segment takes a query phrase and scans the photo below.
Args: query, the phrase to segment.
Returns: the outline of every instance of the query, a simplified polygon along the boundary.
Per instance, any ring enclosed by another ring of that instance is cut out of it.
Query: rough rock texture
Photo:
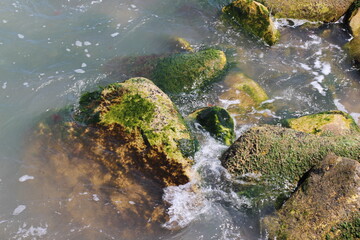
[[[226,17],[231,18],[231,22],[233,22],[237,24],[246,31],[251,33],[258,37],[262,38],[267,44],[272,45],[276,43],[279,40],[280,34],[276,28],[271,18],[269,10],[263,5],[255,1],[241,0],[237,0],[221,9]]]
[[[355,0],[295,0],[291,1],[275,0],[260,0],[264,5],[268,7],[276,18],[287,18],[306,19],[312,21],[317,21],[332,22],[337,21],[340,17],[344,15],[354,1]]]
[[[359,132],[360,130],[358,126],[354,120],[349,114],[335,110],[337,111],[332,111],[324,112],[316,114],[309,115],[298,118],[287,119],[284,121],[284,125],[293,129],[299,131],[321,135],[322,134],[328,134],[328,133],[337,135],[348,134],[352,132]]]
[[[352,33],[354,37],[356,37],[360,36],[360,14],[359,7],[355,7],[357,8],[354,8],[347,20],[346,20]]]
[[[262,184],[271,184],[282,185],[286,183],[292,185],[296,184],[303,174],[320,161],[326,155],[331,151],[340,156],[347,157],[360,161],[360,134],[341,136],[318,136],[276,126],[265,125],[252,128],[246,132],[225,152],[221,158],[222,165],[237,179],[244,179],[261,183]],[[250,174],[255,174],[259,177],[255,179],[249,179]]]
[[[210,135],[229,146],[235,141],[234,121],[226,110],[220,107],[214,106],[216,107],[210,107],[202,108],[197,110],[189,116],[189,119],[192,119],[199,123],[204,129],[210,133]]]
[[[188,171],[193,161],[187,157],[194,151],[193,140],[183,120],[168,97],[148,79],[136,78],[120,83],[112,84],[97,91],[83,94],[80,101],[79,112],[74,116],[79,122],[75,122],[67,111],[51,113],[39,123],[28,139],[24,156],[25,161],[30,168],[24,170],[25,173],[36,177],[35,181],[30,181],[22,193],[27,199],[32,198],[39,200],[56,199],[47,205],[52,206],[50,210],[60,212],[62,221],[72,223],[76,226],[93,226],[83,232],[89,232],[89,239],[104,239],[106,235],[99,236],[99,229],[105,229],[104,233],[112,231],[123,239],[137,239],[137,235],[146,228],[150,235],[154,231],[163,231],[160,224],[166,221],[166,203],[162,201],[163,188],[167,186],[183,184],[189,181]]]
[[[332,235],[335,239],[358,239],[360,233],[354,233],[353,238],[340,238],[341,232],[331,232],[332,228],[336,227],[345,222],[354,221],[359,218],[360,210],[360,163],[354,160],[343,158],[333,155],[328,155],[325,159],[308,173],[290,198],[274,216],[266,217],[264,222],[268,229],[269,233],[269,239],[330,239]]]
[[[358,63],[360,63],[360,36],[354,38],[344,46],[344,47],[348,52],[351,58],[355,60]]]
[[[145,77],[150,79],[166,93],[175,94],[185,92],[189,92],[195,89],[203,87],[221,76],[226,67],[227,61],[223,51],[212,49],[205,50],[193,53],[182,53],[167,55],[156,55],[133,57],[116,58],[109,62],[105,68],[105,71],[116,77]]]

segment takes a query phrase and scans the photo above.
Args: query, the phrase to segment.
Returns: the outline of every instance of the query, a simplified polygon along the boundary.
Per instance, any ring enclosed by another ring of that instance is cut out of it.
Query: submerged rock
[[[31,169],[26,169],[26,173],[37,177],[29,182],[24,192],[29,199],[34,194],[38,200],[40,195],[46,199],[65,199],[48,203],[52,212],[57,211],[61,213],[63,218],[77,226],[96,226],[95,235],[89,228],[89,239],[100,239],[98,229],[104,229],[108,232],[112,231],[123,239],[136,239],[139,232],[146,230],[150,235],[155,231],[162,231],[161,224],[166,222],[166,203],[162,201],[163,187],[184,184],[189,181],[189,170],[193,161],[188,156],[194,152],[193,140],[187,127],[171,101],[164,93],[149,80],[142,78],[134,78],[121,83],[112,84],[97,91],[83,94],[80,100],[79,112],[74,116],[79,122],[75,122],[68,112],[54,112],[39,123],[29,138],[24,157]]]
[[[358,239],[360,227],[360,210],[360,163],[354,160],[340,157],[333,155],[328,155],[323,161],[306,174],[297,189],[285,203],[280,210],[276,212],[275,216],[265,217],[264,222],[269,234],[269,239]],[[349,232],[344,236],[342,236],[341,225],[347,222],[347,227],[350,227],[351,222],[355,223],[353,227],[355,231]],[[335,231],[338,226],[340,231]]]
[[[308,133],[319,134],[319,135],[329,133],[336,134],[334,135],[348,134],[352,132],[359,132],[360,130],[358,126],[352,117],[348,114],[344,112],[335,110],[337,111],[332,111],[324,112],[316,114],[309,115],[298,118],[287,119],[284,121],[284,125],[295,130],[304,132]]]
[[[166,47],[168,47],[171,51],[172,52],[176,53],[183,52],[194,52],[194,50],[191,46],[189,42],[185,39],[180,37],[170,37],[165,43]]]
[[[348,52],[351,58],[355,60],[359,65],[360,61],[360,36],[356,36],[358,37],[354,37],[351,41],[346,44],[345,45],[344,47]]]
[[[303,174],[320,162],[322,158],[330,152],[333,152],[339,156],[352,158],[356,160],[360,160],[360,134],[347,135],[343,136],[319,136],[276,126],[265,125],[251,128],[246,132],[225,152],[221,158],[222,165],[230,172],[234,178],[267,185],[283,186],[285,183],[293,187]]]
[[[316,21],[333,22],[337,21],[340,17],[344,15],[354,1],[355,0],[300,0],[294,1],[272,0],[260,0],[263,4],[271,10],[274,17],[279,18],[287,18],[304,19],[312,21]]]
[[[225,54],[222,51],[213,49],[208,49],[193,53],[182,53],[167,55],[155,55],[134,57],[116,58],[109,62],[106,67],[106,71],[115,76],[137,77],[139,76],[149,78],[166,93],[175,94],[191,91],[205,86],[221,76],[226,67],[227,62]]]
[[[255,1],[241,0],[236,0],[223,8],[222,10],[225,16],[231,18],[231,22],[237,24],[246,31],[251,33],[258,37],[262,38],[267,44],[272,45],[276,43],[279,39],[280,35],[279,31],[276,28],[271,18],[269,10],[265,6],[260,3]]]
[[[226,110],[220,107],[214,106],[216,107],[208,107],[197,110],[188,117],[199,123],[205,130],[209,132],[211,136],[212,136],[226,145],[230,146],[234,141],[235,139],[234,122],[232,118]]]
[[[262,114],[256,110],[264,110],[272,107],[268,104],[261,104],[265,101],[268,100],[268,96],[262,87],[256,82],[250,78],[243,74],[238,72],[234,72],[227,75],[224,81],[225,90],[220,94],[219,99],[219,104],[225,105],[227,110],[233,115],[237,123],[239,124],[243,123],[256,122],[256,118],[262,117],[267,115],[265,110]]]

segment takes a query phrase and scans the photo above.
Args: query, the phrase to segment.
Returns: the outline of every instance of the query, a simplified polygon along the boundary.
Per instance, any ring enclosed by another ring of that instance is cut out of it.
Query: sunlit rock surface
[[[193,153],[193,140],[183,120],[168,97],[149,80],[142,78],[135,78],[119,84],[113,84],[92,93],[85,93],[80,100],[80,109],[75,118],[83,122],[74,121],[67,110],[50,113],[39,123],[31,134],[24,155],[27,166],[26,173],[37,178],[26,183],[26,188],[20,193],[29,198],[48,198],[53,207],[54,214],[58,212],[64,220],[80,226],[88,226],[88,229],[79,229],[87,239],[98,239],[96,233],[101,230],[122,236],[125,239],[135,239],[146,230],[149,235],[164,231],[161,226],[166,220],[166,203],[162,201],[163,187],[182,184],[189,181],[189,169],[193,161],[187,157]]]
[[[253,127],[246,132],[221,156],[222,165],[231,173],[234,178],[262,184],[269,184],[282,185],[286,183],[294,186],[304,173],[320,162],[324,156],[331,152],[344,157],[348,157],[356,160],[360,160],[360,134],[356,134],[341,136],[319,136],[276,126],[265,125]]]
[[[337,21],[340,17],[344,15],[354,1],[355,0],[300,0],[294,1],[272,0],[262,0],[258,1],[261,2],[271,10],[273,15],[278,18],[287,18],[304,19],[312,21],[316,21],[333,22]]]
[[[316,114],[308,115],[298,118],[287,119],[284,121],[284,125],[298,131],[309,133],[317,134],[319,135],[328,133],[329,134],[333,134],[337,135],[348,134],[352,132],[359,132],[360,130],[358,126],[354,120],[349,114],[339,111],[327,111],[329,112],[324,112]]]
[[[250,33],[251,33],[258,37],[263,39],[267,44],[272,45],[276,43],[279,39],[280,35],[279,31],[276,28],[271,18],[269,10],[265,6],[260,3],[255,1],[241,0],[237,0],[222,8],[225,18],[230,18],[229,21],[239,25],[238,27],[243,29]]]
[[[351,159],[343,158],[333,155],[328,155],[308,173],[304,176],[297,189],[274,216],[266,217],[264,222],[269,232],[269,239],[359,239],[360,221],[360,163]]]

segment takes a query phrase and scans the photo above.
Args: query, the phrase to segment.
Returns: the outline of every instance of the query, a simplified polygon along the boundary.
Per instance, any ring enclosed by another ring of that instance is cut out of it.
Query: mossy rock
[[[334,22],[344,15],[354,1],[355,0],[300,0],[294,1],[272,0],[260,0],[264,5],[271,9],[273,15],[277,18],[287,18],[304,19],[312,21]]]
[[[194,50],[191,46],[191,44],[185,39],[180,37],[174,36],[172,37],[171,37],[166,41],[165,42],[166,47],[170,49],[172,53],[173,52],[175,53],[188,52],[194,52]]]
[[[226,145],[230,146],[234,141],[235,139],[234,122],[232,118],[228,112],[224,109],[220,107],[215,106],[211,107],[202,108],[197,110],[187,118],[192,119],[200,124],[205,130],[209,132],[211,136],[212,136]]]
[[[121,83],[115,83],[107,86],[97,91],[83,94],[80,100],[79,112],[77,115],[77,119],[88,124],[100,125],[109,128],[117,124],[127,132],[139,134],[144,143],[150,147],[156,149],[166,155],[169,161],[174,161],[188,169],[191,162],[187,157],[193,154],[195,150],[192,137],[183,119],[172,102],[167,95],[163,93],[160,89],[149,80],[144,78],[133,78]]]
[[[220,77],[225,69],[227,61],[223,51],[212,49],[209,49],[193,53],[176,54],[159,60],[156,65],[152,74],[151,78],[157,86],[167,93],[175,94],[185,92],[189,92],[198,88],[200,88],[210,83]]]
[[[295,191],[282,207],[274,216],[269,216],[264,219],[264,224],[268,231],[269,239],[287,239],[291,240],[304,239],[358,239],[360,236],[358,231],[360,228],[359,216],[360,210],[360,195],[359,191],[360,185],[360,163],[354,160],[340,157],[333,155],[328,155],[323,161],[318,164],[306,174]]]
[[[165,92],[169,94],[177,94],[185,92],[190,92],[194,90],[205,86],[221,77],[226,69],[227,63],[225,53],[219,50],[212,49],[208,49],[197,52],[189,53],[181,53],[160,55],[156,55],[133,57],[127,57],[115,58],[105,65],[105,71],[116,78],[121,78],[125,76],[128,78],[137,77],[143,77],[151,79],[153,82]]]
[[[324,156],[331,152],[343,157],[348,157],[356,160],[360,160],[360,134],[345,135],[339,136],[319,136],[276,126],[264,125],[251,128],[246,132],[225,152],[221,158],[222,164],[234,178],[267,185],[282,186],[286,185],[292,187],[294,187],[304,173],[320,162]],[[249,178],[249,176],[257,176],[257,178]],[[283,191],[289,191],[289,189]]]
[[[315,134],[321,135],[330,133],[331,134],[339,135],[344,134],[348,134],[352,132],[360,132],[359,127],[354,120],[350,115],[346,113],[341,111],[336,110],[334,111],[329,111],[305,116],[298,118],[293,118],[284,120],[283,125],[298,131]]]
[[[276,28],[271,18],[269,10],[263,5],[255,1],[249,0],[236,0],[223,8],[222,11],[224,15],[225,19],[230,18],[230,22],[234,22],[238,26],[250,33],[258,37],[263,39],[267,44],[272,45],[276,43],[279,39],[280,35],[279,31]]]
[[[351,41],[346,44],[345,45],[344,47],[347,51],[352,59],[359,64],[360,62],[360,36],[356,37],[354,37]]]
[[[230,113],[235,114],[245,114],[250,112],[254,109],[263,109],[269,106],[262,106],[262,103],[267,100],[268,100],[268,96],[262,87],[256,82],[250,78],[243,74],[238,72],[232,72],[226,76],[224,81],[225,89],[222,94],[220,94],[219,98],[221,102],[226,102],[228,106],[227,109]]]

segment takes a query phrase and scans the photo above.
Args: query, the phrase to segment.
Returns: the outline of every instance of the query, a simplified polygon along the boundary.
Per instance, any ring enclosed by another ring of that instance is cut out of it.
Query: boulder
[[[292,189],[303,175],[306,172],[321,161],[324,156],[331,152],[343,157],[348,157],[356,160],[360,160],[360,134],[336,136],[319,136],[277,126],[264,125],[254,127],[245,132],[221,157],[222,164],[234,178],[260,184],[279,186],[288,186],[284,191],[288,191]]]
[[[354,120],[350,115],[346,113],[341,111],[336,110],[334,111],[330,111],[309,115],[304,116],[299,118],[293,118],[284,120],[283,125],[284,125],[298,131],[309,133],[317,134],[319,135],[328,133],[338,135],[348,134],[352,132],[358,132],[360,131],[359,127]]]
[[[171,94],[177,94],[185,92],[190,92],[194,90],[205,86],[220,77],[225,69],[227,64],[226,56],[223,51],[212,49],[208,49],[192,53],[181,53],[166,55],[156,55],[133,57],[129,57],[115,58],[106,65],[105,71],[118,78],[126,76],[127,78],[139,76],[149,78],[159,87],[165,92]]]
[[[360,63],[360,36],[356,36],[358,37],[354,37],[351,41],[346,44],[345,44],[344,48],[345,48],[352,59],[354,59],[355,62]]]
[[[360,36],[360,13],[359,9],[360,5],[360,1],[356,0],[358,1],[355,1],[348,11],[345,16],[344,21],[348,26],[350,30],[354,37],[356,37]]]
[[[201,125],[205,130],[209,132],[211,136],[212,136],[226,145],[230,146],[234,141],[235,139],[234,122],[232,118],[226,110],[220,107],[215,106],[213,107],[207,107],[199,109],[189,115],[188,119],[195,121]]]
[[[287,18],[304,19],[312,21],[334,22],[344,15],[354,1],[355,0],[298,0],[294,1],[272,0],[260,0],[264,5],[270,9],[275,18]]]
[[[306,174],[293,194],[285,203],[280,210],[276,212],[274,216],[268,216],[263,220],[268,231],[269,239],[359,239],[360,227],[360,163],[354,160],[340,157],[333,155],[327,155],[324,160],[313,168]],[[348,231],[345,236],[342,227],[344,224],[353,231]]]
[[[194,141],[184,121],[169,98],[149,80],[142,78],[134,78],[121,83],[116,83],[82,95],[79,108],[74,117],[69,111],[53,111],[40,121],[27,139],[24,160],[30,168],[23,169],[24,174],[35,176],[34,181],[28,181],[23,191],[24,199],[33,199],[46,201],[46,207],[36,211],[44,211],[46,216],[59,212],[56,218],[79,227],[84,226],[83,234],[88,239],[102,239],[112,232],[123,239],[139,239],[145,228],[148,236],[157,231],[164,231],[161,226],[166,220],[166,203],[162,201],[163,187],[184,184],[189,181],[189,170],[193,162],[189,157],[194,151]],[[104,229],[103,236],[98,230]],[[92,226],[89,230],[85,226]]]
[[[272,45],[276,43],[279,39],[280,35],[279,31],[276,28],[271,18],[269,10],[265,6],[260,3],[255,1],[243,0],[236,0],[223,8],[222,11],[226,19],[230,18],[230,22],[250,33],[258,37],[263,39],[267,44]]]

